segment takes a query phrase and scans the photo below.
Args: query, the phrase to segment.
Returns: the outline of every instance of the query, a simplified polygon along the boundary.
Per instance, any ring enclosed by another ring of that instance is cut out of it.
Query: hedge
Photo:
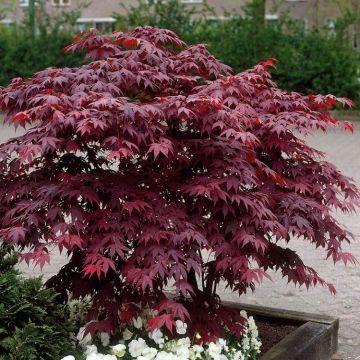
[[[192,8],[175,0],[159,1],[149,1],[139,0],[138,4],[127,9],[127,16],[117,16],[117,28],[128,29],[136,26],[149,25],[169,28],[175,31],[190,44],[199,42],[208,44],[210,51],[223,62],[230,65],[236,72],[246,69],[267,58],[278,58],[277,70],[272,74],[280,87],[304,93],[332,93],[338,96],[345,96],[358,100],[360,91],[358,78],[359,54],[351,48],[350,42],[342,37],[333,36],[324,31],[307,30],[300,24],[290,20],[286,17],[275,23],[269,23],[262,27],[257,25],[248,12],[245,17],[226,13],[227,20],[220,21],[208,20],[209,15],[214,15],[209,7]],[[14,77],[20,76],[26,78],[35,72],[50,66],[76,66],[83,62],[81,55],[65,54],[60,50],[70,42],[73,35],[68,31],[57,30],[31,37],[23,26],[12,28],[0,28],[0,85],[6,85]]]
[[[35,72],[50,66],[60,67],[65,66],[76,66],[83,62],[82,57],[78,55],[71,55],[63,53],[62,48],[66,46],[72,39],[72,34],[67,32],[55,31],[40,34],[34,37],[30,36],[28,32],[23,27],[18,27],[10,28],[0,27],[0,85],[4,86],[10,82],[13,77],[28,77]]]
[[[213,54],[223,62],[229,65],[237,72],[247,69],[267,58],[278,58],[278,66],[273,75],[279,86],[288,90],[298,91],[304,93],[332,93],[338,96],[345,96],[355,99],[359,99],[359,91],[358,70],[360,62],[359,53],[353,50],[348,37],[331,34],[325,29],[318,31],[314,29],[306,29],[303,24],[284,16],[275,22],[269,22],[263,26],[258,26],[258,22],[254,13],[258,11],[252,2],[245,7],[245,16],[230,14],[225,14],[226,20],[206,20],[215,15],[210,8],[206,6],[201,10],[197,8],[191,8],[187,5],[179,4],[177,0],[155,1],[157,2],[139,0],[137,5],[127,8],[127,16],[118,16],[118,27],[130,29],[136,26],[149,25],[161,27],[165,25],[176,32],[189,43],[206,43]],[[170,11],[171,17],[179,20],[168,21]],[[189,21],[195,16],[197,21]]]

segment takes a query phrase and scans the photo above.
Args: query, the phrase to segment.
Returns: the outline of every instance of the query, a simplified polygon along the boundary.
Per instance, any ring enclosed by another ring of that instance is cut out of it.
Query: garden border
[[[260,360],[329,360],[333,354],[335,354],[338,348],[338,339],[339,319],[328,316],[303,312],[293,311],[232,302],[224,301],[223,304],[239,310],[246,310],[250,315],[260,316],[264,318],[281,319],[303,322],[297,329],[286,336],[278,343],[260,357]]]

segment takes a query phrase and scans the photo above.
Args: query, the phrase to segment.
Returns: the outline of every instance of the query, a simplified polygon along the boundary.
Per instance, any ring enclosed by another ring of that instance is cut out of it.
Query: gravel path
[[[325,253],[321,251],[314,251],[313,247],[302,241],[294,241],[291,247],[295,249],[301,254],[308,264],[316,268],[323,277],[336,286],[337,294],[333,297],[324,289],[319,287],[308,291],[304,288],[297,288],[288,284],[277,274],[273,274],[273,282],[266,281],[252,294],[248,294],[240,299],[236,296],[230,294],[223,290],[222,295],[226,299],[293,310],[306,311],[326,314],[340,317],[340,340],[339,359],[350,360],[360,359],[360,267],[338,265],[334,267],[331,261],[325,261]],[[347,175],[352,176],[360,185],[360,123],[354,123],[357,130],[354,135],[333,132],[326,134],[318,133],[308,138],[309,144],[327,153],[327,159],[334,163]],[[360,260],[360,213],[356,216],[346,216],[338,215],[339,219],[356,235],[357,239],[348,249]],[[51,265],[44,267],[42,274],[46,278],[52,275],[66,261],[65,257],[54,254]],[[14,135],[10,128],[0,128],[0,142]],[[35,269],[22,265],[21,268],[27,275],[40,275],[39,269]]]

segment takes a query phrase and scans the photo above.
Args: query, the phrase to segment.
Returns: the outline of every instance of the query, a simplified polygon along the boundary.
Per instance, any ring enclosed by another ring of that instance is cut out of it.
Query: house
[[[305,20],[304,21],[305,26],[315,26],[320,27],[327,24],[331,27],[334,23],[334,19],[339,15],[340,11],[333,0],[266,0],[266,18],[272,21],[276,21],[282,13],[287,13],[294,18]],[[46,10],[52,13],[69,10],[74,10],[80,7],[85,1],[89,2],[88,6],[83,8],[80,16],[77,21],[77,27],[80,29],[95,27],[100,30],[116,22],[112,14],[117,13],[125,14],[125,10],[124,6],[136,5],[137,0],[54,0],[45,0],[45,4]],[[246,0],[207,0],[208,4],[215,9],[216,14],[221,18],[224,11],[230,12],[241,13]],[[2,23],[8,25],[20,20],[26,15],[28,8],[29,0],[17,0],[17,4],[13,10],[9,12],[7,17],[1,20]],[[178,0],[186,4],[197,7],[202,6],[204,0]]]
[[[334,24],[335,19],[341,14],[341,10],[334,0],[274,0],[268,0],[267,9],[268,14],[272,14],[274,16],[279,16],[282,14],[287,14],[291,17],[296,19],[303,20],[306,26],[320,28],[324,26],[328,26],[331,28]]]
[[[90,1],[78,0],[44,0],[46,12],[55,14],[64,11],[73,11],[80,8],[81,10],[81,15],[76,22],[79,29],[94,27],[101,29],[106,26],[115,22],[115,20],[112,16],[114,12],[124,12],[123,8],[118,0],[94,0]],[[8,12],[7,17],[1,20],[2,23],[8,25],[22,20],[26,16],[29,8],[29,0],[17,0],[17,3],[13,10]],[[127,4],[133,0],[124,0],[124,4]],[[87,6],[82,6],[87,3]]]

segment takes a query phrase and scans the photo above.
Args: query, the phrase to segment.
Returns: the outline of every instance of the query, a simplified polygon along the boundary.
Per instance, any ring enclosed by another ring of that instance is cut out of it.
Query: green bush
[[[146,25],[161,28],[170,29],[178,34],[185,41],[193,42],[193,32],[199,25],[205,21],[207,15],[213,13],[212,9],[205,4],[202,8],[191,7],[177,0],[138,0],[138,3],[129,7],[123,6],[127,15],[115,14],[116,21],[116,28],[128,30],[137,26],[142,26]]]
[[[245,17],[227,15],[227,20],[222,21],[206,20],[210,15],[214,15],[213,10],[206,5],[199,7],[190,7],[176,0],[154,1],[139,0],[137,5],[127,8],[127,16],[117,15],[117,28],[128,29],[136,26],[149,25],[173,30],[189,43],[207,43],[211,51],[223,62],[231,66],[237,72],[251,67],[260,61],[273,57],[279,60],[277,68],[273,75],[279,87],[304,93],[333,93],[338,96],[345,96],[358,100],[359,96],[358,68],[360,63],[359,54],[352,49],[348,40],[341,30],[341,36],[331,36],[325,31],[305,30],[303,26],[284,17],[276,22],[269,22],[264,26],[259,26],[250,11],[258,11],[248,4]],[[60,50],[71,41],[72,35],[69,25],[64,31],[65,23],[72,23],[79,13],[73,13],[70,19],[63,17],[56,19],[42,15],[42,23],[40,34],[34,37],[30,36],[26,24],[12,29],[0,28],[0,85],[6,85],[14,77],[29,77],[35,72],[50,66],[76,66],[84,62],[81,55],[65,54]]]
[[[35,14],[36,34],[33,33],[33,26],[30,25],[29,19],[26,15],[23,22],[9,28],[0,25],[0,86],[5,86],[15,77],[21,77],[26,78],[38,71],[50,66],[61,67],[70,67],[79,65],[84,62],[81,54],[65,54],[61,49],[70,43],[75,33],[74,28],[77,18],[79,18],[83,9],[87,6],[88,0],[80,0],[73,9],[54,13],[48,13],[46,5],[46,0],[36,0]]]
[[[268,24],[264,27],[256,28],[248,18],[235,17],[218,24],[211,29],[206,25],[199,28],[195,35],[199,41],[208,43],[211,51],[225,63],[231,65],[236,72],[244,70],[267,58],[275,58],[279,60],[274,76],[275,80],[280,87],[304,93],[333,93],[337,96],[345,96],[357,99],[359,94],[359,84],[357,78],[357,69],[359,65],[359,54],[354,51],[346,41],[340,41],[337,37],[329,36],[324,32],[312,30],[308,31],[298,24],[284,21],[277,24]]]
[[[345,96],[355,99],[359,98],[358,68],[360,63],[359,54],[352,49],[349,40],[344,36],[330,36],[326,30],[318,31],[305,29],[303,25],[284,16],[275,22],[271,21],[263,26],[259,26],[258,18],[253,14],[259,10],[250,2],[245,9],[245,16],[226,14],[227,19],[222,21],[207,20],[207,15],[212,15],[212,10],[206,6],[202,8],[191,8],[174,0],[157,0],[156,2],[139,0],[138,5],[127,8],[128,16],[118,16],[120,28],[128,29],[137,26],[148,25],[168,28],[176,32],[189,43],[206,43],[213,54],[223,62],[229,65],[237,72],[250,68],[261,61],[270,58],[275,58],[279,60],[277,68],[273,75],[279,86],[288,90],[298,91],[304,93],[332,93],[338,96]]]
[[[28,77],[37,71],[42,70],[47,67],[52,66],[60,67],[67,66],[71,67],[81,64],[83,61],[81,56],[62,53],[62,49],[72,40],[72,34],[68,32],[54,31],[47,33],[41,33],[33,38],[26,29],[21,27],[14,28],[0,28],[0,85],[6,85],[15,77]]]
[[[9,248],[2,246],[0,252],[0,360],[49,360],[60,359],[62,354],[72,352],[69,333],[74,330],[72,324],[68,321],[69,315],[67,307],[58,303],[56,298],[57,294],[51,289],[43,289],[40,278],[22,278],[14,268],[16,261],[15,257],[9,253]]]

